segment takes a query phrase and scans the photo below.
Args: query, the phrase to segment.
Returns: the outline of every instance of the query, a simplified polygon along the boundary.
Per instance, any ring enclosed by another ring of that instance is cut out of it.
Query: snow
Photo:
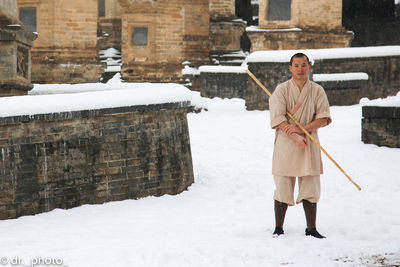
[[[98,83],[78,84],[73,85],[67,84],[47,84],[43,85],[35,84],[33,90],[26,96],[4,97],[0,98],[0,117],[42,114],[83,110],[88,110],[119,107],[156,104],[191,101],[192,105],[199,109],[206,106],[199,93],[192,91],[182,85],[175,84],[149,83],[123,83],[120,79],[120,74],[116,74],[107,84]]]
[[[109,49],[102,50],[101,49],[99,53],[101,58],[105,58],[116,57],[120,56],[120,51],[116,50],[118,49],[112,48],[107,48]]]
[[[188,115],[195,181],[188,191],[176,196],[150,197],[143,199],[114,202],[101,205],[87,205],[67,210],[57,209],[47,213],[0,221],[0,256],[3,262],[18,258],[27,266],[31,260],[46,259],[62,261],[63,266],[77,267],[130,266],[201,267],[207,266],[226,267],[294,266],[299,267],[321,266],[330,267],[381,266],[400,265],[400,259],[400,193],[399,165],[400,149],[396,149],[364,144],[360,141],[361,105],[330,108],[333,119],[332,124],[320,130],[320,140],[322,145],[350,176],[363,188],[359,192],[336,167],[323,155],[325,173],[322,177],[322,194],[318,209],[318,230],[328,238],[321,241],[304,235],[305,219],[301,205],[288,208],[285,224],[285,236],[273,239],[274,217],[272,196],[274,186],[271,174],[271,166],[274,131],[269,128],[269,111],[246,111],[243,99],[223,100],[217,99],[207,99],[209,110]]]
[[[196,75],[200,75],[200,74],[199,70],[193,67],[191,67],[187,65],[183,67],[185,68],[183,69],[182,70],[182,75],[191,75],[195,76]]]
[[[258,27],[258,26],[253,25],[251,26],[246,27],[246,31],[249,32],[253,31],[253,32],[257,31],[258,32],[272,32],[289,31],[302,31],[302,29],[298,28],[290,28],[272,29],[267,29]]]
[[[107,48],[109,49],[100,50],[99,53],[100,58],[102,62],[106,63],[107,67],[106,66],[105,72],[119,72],[121,69],[121,52],[114,48]]]
[[[397,96],[390,96],[386,98],[380,98],[372,100],[370,100],[367,98],[363,98],[360,100],[360,104],[363,106],[381,106],[396,107],[400,107],[400,91],[395,95]]]
[[[202,72],[221,73],[246,73],[247,67],[247,65],[241,66],[226,66],[218,65],[220,66],[206,65],[202,65],[204,66],[200,66],[199,69],[200,73]]]
[[[367,73],[359,72],[353,72],[351,73],[340,73],[320,74],[313,74],[313,79],[315,82],[324,81],[339,81],[358,80],[368,80],[369,77]]]
[[[290,62],[290,57],[296,53],[301,52],[307,55],[312,62],[316,60],[329,59],[346,58],[369,57],[392,56],[400,56],[400,46],[376,46],[374,47],[362,47],[340,48],[317,49],[297,50],[279,50],[257,51],[252,53],[246,58],[246,62]]]

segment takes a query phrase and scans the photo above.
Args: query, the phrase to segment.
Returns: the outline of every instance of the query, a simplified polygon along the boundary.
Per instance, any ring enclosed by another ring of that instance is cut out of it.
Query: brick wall
[[[211,52],[218,53],[224,53],[241,50],[240,41],[242,36],[245,31],[246,27],[245,23],[241,21],[220,21],[216,22],[211,22],[210,24]]]
[[[363,72],[368,74],[369,78],[366,86],[361,91],[361,97],[367,97],[371,99],[376,98],[385,97],[396,94],[400,89],[400,80],[397,78],[400,77],[400,56],[388,56],[384,57],[371,57],[340,59],[330,59],[316,60],[313,66],[313,73],[335,73],[358,72]]]
[[[362,109],[362,141],[367,144],[374,144],[380,146],[386,146],[396,148],[400,148],[400,107],[390,107],[368,106],[364,106]]]
[[[17,0],[19,8],[24,7],[35,7],[36,9],[38,38],[35,42],[32,51],[32,82],[37,83],[73,83],[82,82],[73,80],[74,75],[69,75],[70,69],[62,67],[69,64],[80,64],[91,65],[91,68],[97,68],[97,71],[84,73],[83,77],[87,77],[87,81],[99,80],[102,75],[97,75],[104,70],[104,65],[99,64],[97,49],[97,23],[98,19],[97,0],[77,1],[79,0],[60,0],[56,1],[50,0]],[[68,78],[67,80],[60,80],[50,72],[42,71],[49,64],[54,64],[58,64],[58,71],[64,72]]]
[[[267,89],[272,93],[277,85],[291,78],[291,74],[288,68],[288,63],[271,63],[263,62],[261,63],[248,63],[248,68]],[[245,95],[246,109],[249,110],[264,110],[269,108],[268,96],[249,76],[248,78],[249,80]]]
[[[351,105],[358,104],[362,96],[367,85],[367,80],[351,80],[349,81],[322,81],[316,82],[323,87],[328,98],[330,105]]]
[[[4,16],[11,19],[16,19],[18,18],[17,13],[17,8],[16,1],[14,0],[4,0],[0,1],[0,19],[3,15]]]
[[[203,0],[191,1],[185,1],[181,0],[169,1],[164,0],[162,1],[139,1],[134,4],[125,3],[123,10],[125,12],[122,16],[122,58],[123,64],[121,69],[123,78],[130,81],[143,81],[174,82],[182,80],[182,62],[188,61],[198,65],[209,61],[209,10],[208,1]],[[144,46],[136,46],[132,44],[132,33],[136,27],[148,28],[148,43]]]
[[[259,26],[262,28],[290,28],[294,27],[305,28],[315,28],[329,30],[337,29],[342,27],[342,1],[320,0],[291,0],[291,16],[290,20],[268,20],[267,13],[268,15],[268,0],[259,0]]]
[[[209,60],[210,48],[210,20],[209,1],[199,0],[187,0],[183,1],[185,14],[184,15],[184,28],[183,39],[184,43],[183,50],[183,59],[188,60],[195,66],[203,64],[207,64]]]
[[[352,32],[344,31],[331,31],[327,32],[308,28],[301,31],[296,30],[288,31],[247,31],[247,34],[250,40],[251,44],[250,52],[266,50],[278,50],[301,49],[312,49],[335,48],[339,48],[350,47],[353,36]]]
[[[121,18],[122,14],[121,7],[118,0],[105,0],[105,16],[98,17],[98,29],[101,36],[98,40],[98,46],[101,50],[113,47],[121,51],[121,22],[122,24]],[[102,35],[106,32],[106,36]]]
[[[211,98],[215,97],[224,98],[245,98],[245,96],[247,85],[248,77],[247,73],[229,73],[201,72],[199,77],[200,81],[200,91],[202,96]]]
[[[180,193],[194,182],[189,136],[186,114],[190,110],[189,102],[154,105],[72,112],[0,118],[0,151],[2,158],[0,162],[0,218],[3,219],[44,212],[57,208],[70,208],[85,204],[91,204],[128,199],[135,199],[152,195],[157,196]]]
[[[212,20],[226,19],[230,19],[235,17],[235,0],[210,0],[209,7],[210,5],[210,15]]]
[[[32,31],[22,25],[17,16],[17,6],[16,1],[5,0],[0,2],[0,96],[25,95],[33,86],[31,83],[31,50],[34,40],[38,37]],[[18,28],[7,26],[15,24],[21,25]]]

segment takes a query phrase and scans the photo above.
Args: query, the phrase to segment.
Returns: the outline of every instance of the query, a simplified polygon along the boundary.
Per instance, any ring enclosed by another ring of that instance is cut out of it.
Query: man
[[[320,197],[320,176],[323,172],[322,167],[321,152],[318,146],[313,143],[293,121],[285,115],[288,110],[312,136],[318,141],[317,130],[331,123],[330,113],[328,100],[323,88],[319,85],[309,80],[308,76],[311,66],[308,57],[302,53],[297,53],[291,57],[289,69],[292,74],[292,79],[278,85],[269,100],[271,127],[276,130],[272,170],[276,187],[274,192],[275,226],[274,236],[284,235],[283,225],[287,207],[295,204],[293,195],[296,177],[298,177],[299,192],[295,203],[303,203],[307,225],[305,235],[319,238],[325,238],[316,230],[316,221],[317,203]]]

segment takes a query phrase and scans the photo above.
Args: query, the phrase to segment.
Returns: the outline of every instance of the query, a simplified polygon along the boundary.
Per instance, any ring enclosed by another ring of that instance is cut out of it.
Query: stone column
[[[4,0],[0,2],[0,96],[25,95],[33,86],[31,83],[31,56],[30,52],[34,41],[38,36],[26,28],[17,18],[17,5],[15,0]]]

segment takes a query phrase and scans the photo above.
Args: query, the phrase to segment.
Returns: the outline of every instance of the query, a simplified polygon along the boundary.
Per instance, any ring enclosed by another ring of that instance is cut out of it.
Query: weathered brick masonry
[[[400,107],[392,107],[370,106],[364,106],[362,109],[362,142],[369,144],[375,144],[379,146],[385,146],[397,148],[400,148]]]
[[[35,9],[36,15],[36,30],[38,33],[38,38],[34,43],[32,50],[32,76],[31,78],[33,83],[69,83],[98,82],[106,66],[100,62],[97,52],[97,47],[98,13],[96,0],[75,1],[67,0],[59,0],[55,1],[51,0],[17,0],[19,10],[26,8]]]
[[[85,204],[103,203],[109,201],[140,198],[152,195],[157,196],[180,193],[194,182],[189,136],[186,115],[191,109],[189,102],[175,103],[59,113],[31,116],[23,116],[0,118],[0,218],[3,219],[49,211],[55,208],[70,208]]]
[[[209,2],[206,0],[144,1],[138,1],[133,4],[131,1],[124,0],[120,0],[122,11],[122,61],[121,74],[124,80],[140,82],[182,82],[182,63],[189,60],[195,67],[209,62],[210,45],[209,30],[210,32]],[[132,42],[132,37],[138,27],[147,30],[147,40],[146,44],[138,45]]]

